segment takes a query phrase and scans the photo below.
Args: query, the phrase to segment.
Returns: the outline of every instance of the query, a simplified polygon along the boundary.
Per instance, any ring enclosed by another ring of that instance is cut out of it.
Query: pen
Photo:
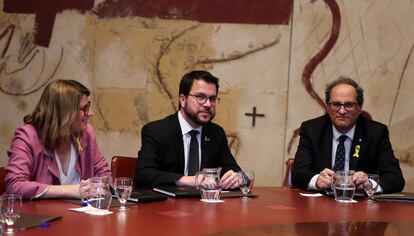
[[[40,223],[40,228],[47,228],[50,224],[50,222],[48,221],[46,222],[45,222],[41,224]]]

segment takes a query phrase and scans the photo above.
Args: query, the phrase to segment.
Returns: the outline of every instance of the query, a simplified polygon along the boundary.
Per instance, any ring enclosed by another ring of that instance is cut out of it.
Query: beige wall
[[[221,78],[220,101],[215,121],[223,126],[229,135],[235,157],[242,167],[255,170],[257,174],[257,185],[280,186],[283,177],[284,160],[294,155],[298,139],[293,140],[293,149],[289,155],[286,150],[294,132],[302,121],[323,114],[323,109],[306,93],[301,80],[304,67],[322,47],[330,35],[332,15],[323,1],[294,1],[293,17],[289,25],[210,24],[191,21],[149,19],[137,17],[100,19],[89,13],[81,14],[75,11],[65,11],[57,15],[50,44],[47,48],[30,44],[30,38],[24,37],[33,31],[34,16],[30,15],[0,13],[0,31],[11,25],[16,26],[11,43],[5,56],[1,60],[3,66],[0,76],[0,85],[2,89],[20,94],[39,87],[39,91],[24,96],[10,95],[0,92],[0,165],[7,163],[6,151],[15,128],[22,124],[22,117],[32,110],[41,93],[42,83],[58,78],[79,80],[93,90],[92,102],[95,113],[92,123],[97,130],[98,142],[108,161],[114,155],[136,156],[140,143],[140,130],[147,122],[161,118],[175,111],[177,104],[178,82],[184,72],[194,69],[206,69]],[[413,88],[414,62],[410,55],[414,40],[414,30],[412,26],[414,5],[412,1],[373,0],[369,1],[348,0],[338,2],[342,18],[339,38],[330,53],[316,69],[311,78],[315,90],[322,98],[325,83],[342,75],[348,75],[359,81],[366,91],[366,102],[364,107],[375,119],[388,125],[394,149],[400,161],[407,181],[406,190],[414,191],[413,169],[414,141],[414,127]],[[256,126],[252,127],[252,120],[244,115],[254,107],[266,117],[256,119]],[[21,58],[22,52],[35,56],[27,66],[23,67],[30,57]],[[0,42],[0,47],[5,47],[6,41],[4,37]],[[208,59],[218,59],[213,63],[202,63]],[[22,47],[25,38],[31,47]]]

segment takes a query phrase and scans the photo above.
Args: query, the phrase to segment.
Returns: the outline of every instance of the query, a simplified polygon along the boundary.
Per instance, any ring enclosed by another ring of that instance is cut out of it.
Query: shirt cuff
[[[316,186],[316,182],[319,176],[319,174],[317,174],[313,176],[308,185],[308,189],[311,190],[319,190]]]
[[[383,190],[379,184],[378,187],[375,192],[376,193],[382,193],[383,191]],[[374,185],[378,184],[377,183],[377,182],[371,179],[368,180]]]

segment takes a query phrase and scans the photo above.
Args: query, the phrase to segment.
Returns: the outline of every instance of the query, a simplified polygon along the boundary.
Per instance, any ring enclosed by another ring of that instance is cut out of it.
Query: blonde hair
[[[71,139],[73,135],[72,128],[73,123],[76,121],[80,106],[80,101],[83,95],[90,96],[90,91],[85,86],[78,82],[73,80],[55,80],[46,86],[38,103],[32,113],[25,116],[23,120],[25,124],[31,124],[39,130],[43,142],[46,147],[52,150],[56,150],[61,145],[63,141]]]

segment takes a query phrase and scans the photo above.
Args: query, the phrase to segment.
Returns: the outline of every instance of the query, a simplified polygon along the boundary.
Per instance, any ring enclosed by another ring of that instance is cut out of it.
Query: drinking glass
[[[352,171],[336,171],[332,179],[332,183],[334,190],[335,200],[339,202],[352,202],[353,200],[354,195],[356,187],[353,181],[353,176],[354,172]]]
[[[376,174],[368,174],[368,179],[369,181],[365,183],[363,187],[364,187],[364,191],[365,191],[368,197],[368,202],[374,202],[374,197],[373,197],[378,188],[379,184],[379,176]]]
[[[2,221],[6,223],[7,227],[6,234],[12,234],[16,231],[13,228],[14,222],[20,217],[20,213],[22,205],[22,198],[20,195],[12,194],[5,194],[1,196],[1,209]]]
[[[79,191],[80,195],[81,203],[82,206],[87,205],[88,201],[87,201],[91,191],[91,186],[89,180],[82,180],[79,187]]]
[[[110,206],[112,198],[112,195],[110,191],[110,181],[109,177],[105,176],[103,177],[93,177],[89,179],[88,180],[89,183],[87,187],[89,187],[86,195],[88,200],[88,204],[93,207],[99,209],[108,210]]]
[[[116,194],[121,206],[120,205],[120,210],[126,210],[125,204],[130,196],[131,195],[133,182],[131,178],[125,177],[117,177],[114,182],[114,186]]]
[[[249,192],[251,192],[252,189],[254,184],[255,177],[255,173],[252,171],[240,171],[239,174],[239,187],[242,192],[244,196],[240,199],[245,200],[249,200],[251,199],[247,196]]]
[[[203,168],[203,170],[196,173],[195,176],[195,181],[197,189],[200,189],[201,196],[201,200],[205,202],[219,202],[220,198],[220,195],[222,188],[220,181],[221,166],[217,168]]]
[[[337,179],[344,175],[352,175],[356,172],[353,170],[347,170],[349,171],[342,170],[338,170],[332,175],[331,182],[331,189],[334,193],[335,187],[335,183]]]

